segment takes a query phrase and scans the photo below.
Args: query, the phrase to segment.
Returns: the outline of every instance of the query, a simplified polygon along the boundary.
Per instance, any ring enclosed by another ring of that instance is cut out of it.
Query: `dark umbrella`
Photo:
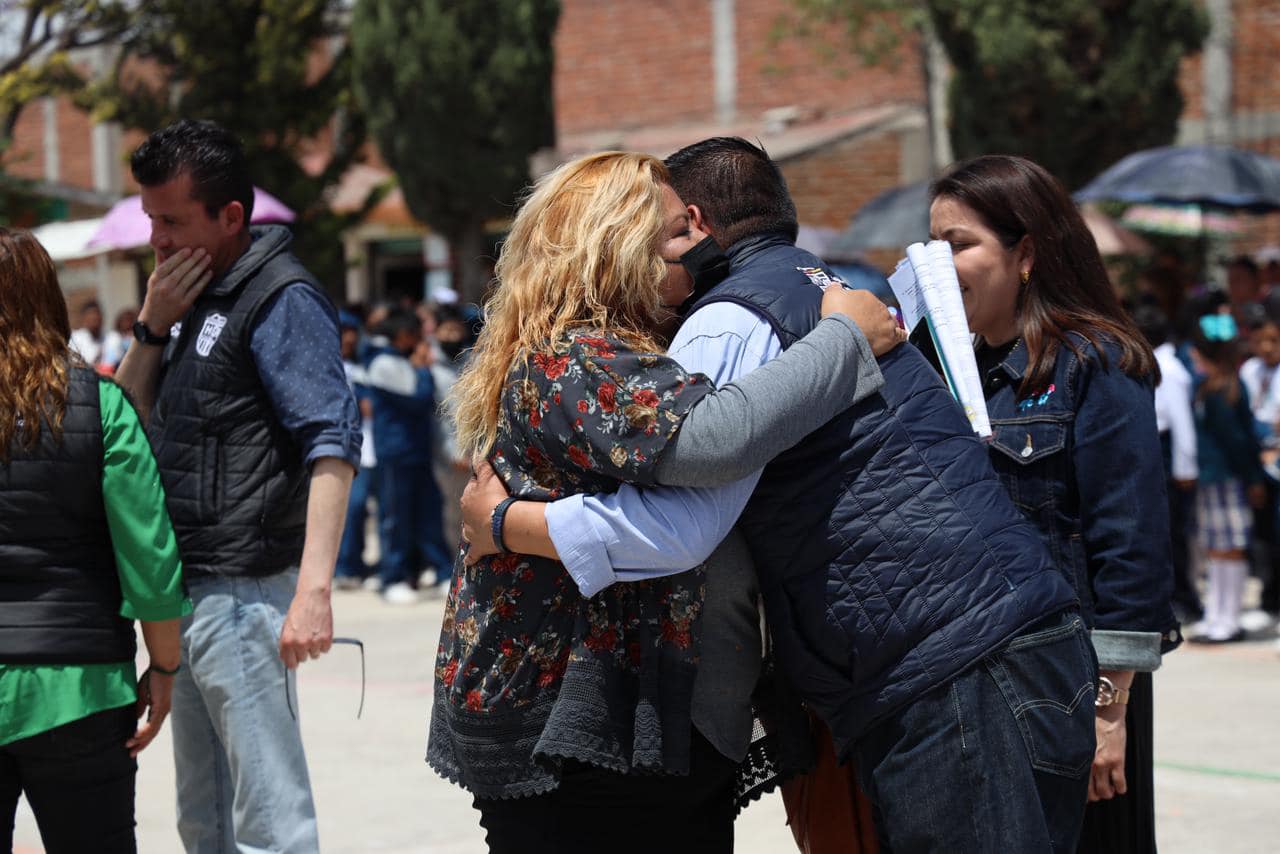
[[[1280,160],[1234,148],[1203,146],[1170,146],[1137,152],[1117,162],[1074,195],[1078,201],[1116,201],[1136,203],[1192,204],[1260,213],[1280,209]]]
[[[870,249],[892,249],[902,251],[908,244],[929,240],[929,181],[923,181],[892,189],[878,195],[857,211],[847,228],[830,242],[821,256],[831,264],[861,261],[862,251]],[[1150,251],[1137,236],[1120,229],[1114,221],[1093,209],[1084,212],[1086,224],[1098,243],[1101,254],[1143,254]],[[870,285],[865,285],[867,289],[878,290]]]
[[[824,258],[830,261],[853,260],[869,249],[901,249],[911,243],[928,240],[929,218],[928,180],[890,189],[876,196],[860,208],[847,227],[827,246]]]

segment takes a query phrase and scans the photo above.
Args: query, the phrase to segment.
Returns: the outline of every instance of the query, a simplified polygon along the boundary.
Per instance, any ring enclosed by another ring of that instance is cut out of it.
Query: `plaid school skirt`
[[[1200,544],[1207,551],[1247,550],[1251,542],[1253,515],[1252,510],[1247,500],[1244,487],[1241,481],[1233,479],[1222,482],[1198,485],[1196,495],[1197,525]]]

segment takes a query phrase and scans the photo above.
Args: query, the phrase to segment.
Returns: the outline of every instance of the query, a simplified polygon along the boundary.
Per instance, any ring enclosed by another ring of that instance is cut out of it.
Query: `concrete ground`
[[[367,689],[363,717],[356,719],[360,688],[358,653],[343,645],[319,661],[304,665],[299,679],[304,736],[307,745],[324,849],[332,854],[435,852],[439,854],[481,854],[486,848],[467,794],[437,778],[423,762],[434,657],[443,605],[439,599],[404,607],[387,606],[372,592],[335,593],[336,633],[363,639],[367,658]],[[1187,646],[1169,657],[1155,680],[1158,833],[1163,854],[1280,851],[1280,740],[1277,736],[1277,711],[1280,707],[1280,652],[1269,629],[1250,642],[1210,648]],[[174,775],[168,728],[140,758],[137,807],[139,848],[145,854],[181,851],[174,827]],[[737,822],[737,850],[743,854],[785,854],[795,851],[776,795],[751,806]],[[39,835],[25,803],[19,806],[14,854],[40,852]]]

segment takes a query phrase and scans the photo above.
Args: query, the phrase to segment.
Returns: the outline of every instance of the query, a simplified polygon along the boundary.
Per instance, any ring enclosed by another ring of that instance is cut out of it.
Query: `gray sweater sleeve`
[[[859,328],[847,317],[837,314],[824,319],[805,337],[796,342],[780,356],[704,397],[689,411],[681,427],[658,461],[656,476],[660,485],[714,487],[742,479],[844,410],[880,390],[884,380],[869,345]]]

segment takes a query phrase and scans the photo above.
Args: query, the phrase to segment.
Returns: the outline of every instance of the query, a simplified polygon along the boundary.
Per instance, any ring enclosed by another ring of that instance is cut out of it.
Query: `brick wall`
[[[1280,0],[1236,0],[1233,4],[1232,87],[1232,107],[1235,112],[1268,111],[1280,110],[1280,86],[1276,83],[1275,65],[1280,52]],[[1179,77],[1179,85],[1186,101],[1184,118],[1203,119],[1203,52],[1183,60]]]
[[[554,87],[558,131],[565,133],[715,118],[711,0],[647,0],[565,0],[555,40],[556,60]],[[734,6],[737,65],[737,111],[751,118],[770,108],[797,105],[813,112],[845,112],[871,105],[896,101],[923,102],[923,86],[913,44],[903,44],[900,64],[868,69],[849,52],[837,28],[827,28],[826,53],[810,42],[791,36],[776,42],[771,38],[780,17],[793,9],[790,0],[737,0]]]
[[[711,13],[709,3],[668,0],[565,0],[554,42],[556,56],[553,86],[559,132],[568,133],[603,128],[640,126],[654,123],[669,124],[707,116],[714,111],[714,80],[711,62]]]
[[[1233,146],[1280,158],[1280,120],[1271,114],[1280,114],[1280,80],[1276,73],[1276,61],[1280,54],[1280,0],[1236,0],[1233,4],[1232,87],[1232,111],[1237,114],[1234,124],[1236,136]],[[1227,253],[1252,252],[1264,246],[1280,246],[1280,213],[1263,216],[1245,216],[1246,233],[1226,247]],[[1184,60],[1180,81],[1187,104],[1183,118],[1203,119],[1202,55]]]
[[[57,100],[56,121],[59,144],[59,183],[77,187],[94,188],[92,125],[88,113],[78,108],[67,99],[61,98]]]
[[[1280,109],[1280,88],[1276,81],[1276,61],[1280,54],[1280,0],[1237,0],[1234,4],[1233,63],[1233,109],[1237,111],[1270,110]]]
[[[782,165],[782,170],[796,204],[799,220],[808,225],[843,228],[858,209],[878,193],[898,185],[901,168],[901,147],[898,133],[882,132],[868,136],[857,136],[813,152],[787,160]]]
[[[24,107],[19,115],[10,146],[4,153],[4,167],[6,172],[25,179],[42,180],[44,176],[44,108],[42,102],[37,101]]]
[[[925,93],[915,38],[907,38],[897,53],[883,64],[868,67],[852,52],[841,24],[821,26],[814,36],[796,36],[786,17],[795,8],[791,0],[736,0],[736,42],[738,58],[738,108],[744,115],[755,115],[767,109],[795,104],[823,112],[843,112],[890,102],[924,103]],[[770,35],[779,30],[792,33],[779,39]]]
[[[781,167],[797,207],[798,219],[802,224],[843,229],[862,205],[881,192],[899,185],[901,165],[901,139],[897,132],[887,131],[852,137],[829,147],[785,161]],[[902,253],[900,247],[863,253],[868,262],[884,271],[890,271]]]

